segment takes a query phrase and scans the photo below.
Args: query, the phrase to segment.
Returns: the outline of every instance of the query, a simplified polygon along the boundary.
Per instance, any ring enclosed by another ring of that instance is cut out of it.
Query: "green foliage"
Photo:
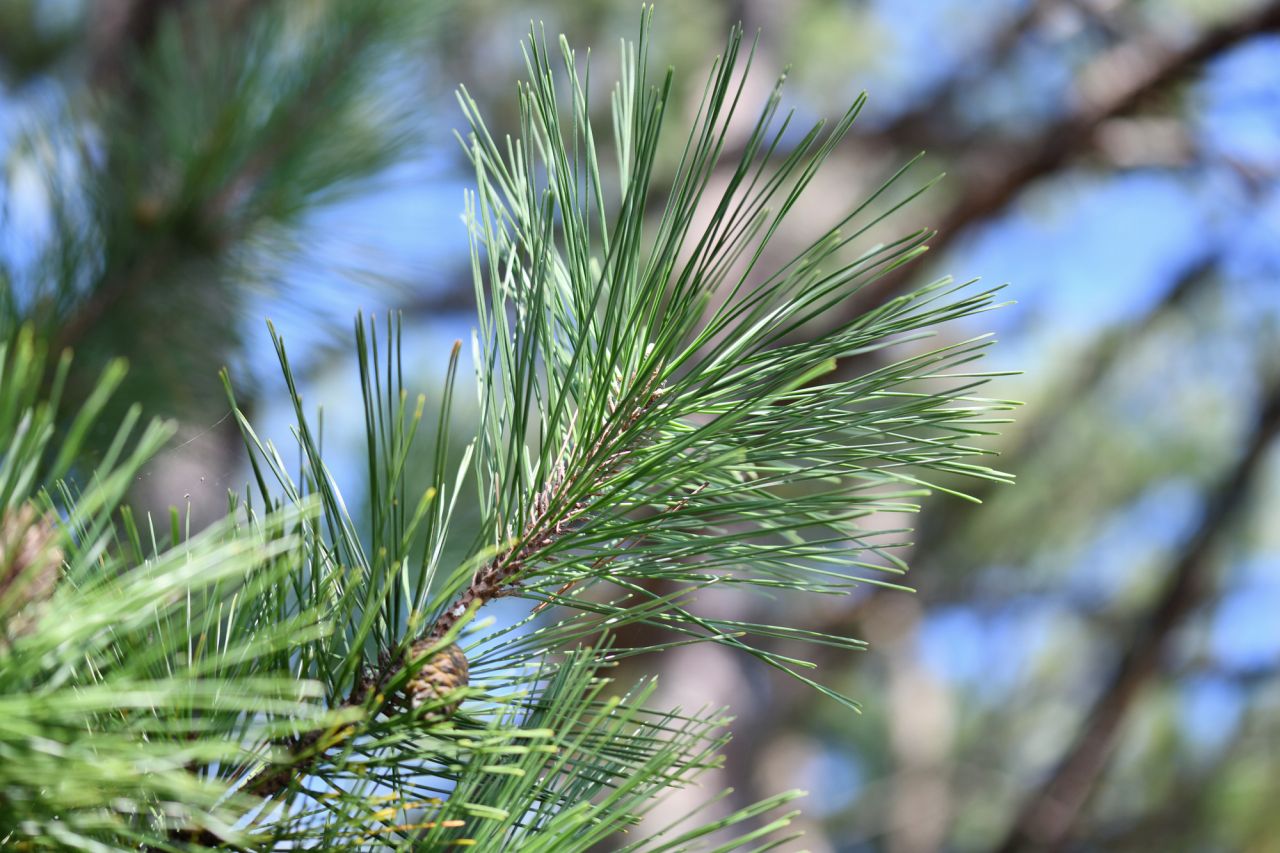
[[[355,324],[367,431],[370,519],[353,519],[325,463],[319,427],[309,423],[282,339],[275,344],[297,417],[300,469],[256,433],[223,378],[252,462],[255,484],[220,527],[186,539],[175,516],[168,541],[127,516],[115,542],[109,520],[128,481],[164,436],[154,427],[131,456],[112,453],[83,493],[57,484],[77,452],[67,448],[44,479],[27,474],[5,493],[64,511],[66,577],[32,631],[16,640],[1,677],[10,720],[32,720],[3,743],[14,757],[42,749],[41,697],[59,689],[65,746],[159,774],[117,773],[101,801],[83,802],[97,778],[85,771],[74,791],[37,779],[0,788],[12,837],[52,838],[76,825],[81,844],[205,845],[229,836],[252,849],[445,849],[586,850],[606,840],[625,850],[769,849],[786,841],[788,793],[720,818],[663,826],[644,819],[664,797],[717,765],[728,719],[717,709],[660,709],[652,679],[626,686],[609,677],[619,659],[704,641],[743,651],[856,708],[807,673],[813,665],[781,650],[797,641],[860,649],[857,639],[702,615],[705,598],[731,588],[772,596],[839,594],[904,570],[892,551],[906,529],[884,530],[883,513],[910,512],[934,474],[1000,478],[973,458],[1003,405],[971,396],[986,375],[969,371],[985,339],[929,349],[913,343],[898,360],[867,368],[866,355],[917,340],[939,323],[990,308],[994,291],[938,283],[837,324],[822,322],[833,309],[924,250],[925,231],[879,246],[854,245],[912,196],[894,198],[898,176],[776,268],[766,250],[858,113],[861,99],[834,126],[796,135],[774,89],[724,189],[712,185],[750,62],[736,30],[713,69],[657,222],[648,217],[651,177],[667,127],[672,75],[649,79],[645,25],[613,94],[615,162],[607,169],[589,121],[587,70],[562,41],[563,73],[539,33],[527,44],[528,82],[520,87],[521,138],[497,144],[463,91],[478,189],[466,206],[480,316],[472,351],[481,420],[457,467],[450,465],[450,417],[462,346],[452,351],[432,448],[417,445],[426,402],[406,394],[398,325]],[[435,651],[457,641],[470,661],[471,682],[417,709],[400,700],[404,687]],[[498,620],[483,607],[508,595],[529,601],[523,618]],[[39,369],[27,367],[9,410],[31,408]],[[5,470],[38,458],[14,430]],[[409,465],[423,453],[432,459],[429,484],[414,487]],[[460,504],[476,496],[479,524],[456,524]],[[618,635],[642,625],[659,639],[623,645]]]
[[[143,533],[126,523],[127,541],[119,540],[111,518],[138,472],[173,431],[158,421],[138,431],[136,406],[118,431],[107,457],[79,487],[72,466],[84,435],[124,374],[118,362],[105,372],[97,394],[61,439],[52,418],[70,359],[59,361],[52,391],[41,395],[45,361],[28,333],[0,348],[0,486],[5,520],[0,570],[0,837],[5,845],[90,849],[117,845],[166,843],[169,829],[197,827],[233,838],[232,823],[251,803],[228,798],[224,787],[190,772],[193,767],[244,762],[249,744],[268,744],[294,730],[324,724],[328,712],[316,702],[317,684],[295,680],[281,664],[295,640],[324,630],[314,613],[285,609],[281,594],[296,564],[298,540],[285,532],[312,513],[304,507],[255,522],[233,518],[192,538],[168,541],[151,527]]]

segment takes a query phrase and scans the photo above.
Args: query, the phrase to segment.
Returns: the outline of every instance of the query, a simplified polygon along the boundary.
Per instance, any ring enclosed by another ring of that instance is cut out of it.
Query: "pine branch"
[[[33,149],[58,151],[40,162],[55,197],[57,228],[23,284],[34,296],[1,320],[8,331],[24,321],[37,323],[55,347],[130,356],[135,364],[131,392],[139,399],[182,376],[182,397],[214,398],[194,375],[239,342],[234,308],[241,302],[235,270],[227,266],[247,237],[296,224],[298,215],[341,188],[385,166],[410,136],[404,114],[369,89],[390,49],[416,31],[409,5],[393,0],[326,3],[323,12],[301,14],[292,4],[251,0],[215,4],[139,1],[123,7],[117,25],[106,24],[97,49],[120,71],[92,81],[95,99],[70,99],[95,109],[51,117],[32,133],[48,135],[50,144]],[[104,127],[100,142],[86,143],[84,131]],[[371,103],[384,111],[377,128],[369,122]],[[81,169],[74,178],[64,173],[73,159]],[[76,379],[72,396],[87,392]]]
[[[819,124],[780,166],[769,163],[791,120],[780,115],[777,91],[767,101],[728,188],[714,196],[708,186],[743,86],[741,31],[735,30],[714,68],[659,224],[650,225],[647,201],[672,81],[646,78],[647,23],[638,46],[628,50],[613,102],[618,202],[609,208],[582,67],[562,39],[558,63],[537,31],[527,45],[529,82],[520,88],[523,135],[499,147],[464,91],[460,99],[474,132],[464,143],[477,171],[477,190],[467,207],[479,325],[473,346],[481,424],[451,481],[445,472],[456,346],[443,393],[430,487],[416,498],[406,490],[406,465],[424,406],[408,407],[398,355],[398,323],[389,324],[386,347],[362,320],[356,324],[369,453],[371,542],[362,539],[326,467],[279,337],[276,346],[297,418],[303,470],[297,482],[275,447],[259,440],[231,397],[266,505],[317,494],[325,515],[306,541],[308,572],[294,593],[302,606],[325,607],[342,630],[296,650],[299,672],[324,682],[330,707],[357,720],[343,731],[313,731],[276,742],[264,761],[229,770],[242,789],[285,805],[285,816],[252,827],[282,842],[331,842],[369,816],[368,793],[383,786],[427,804],[420,818],[387,828],[407,838],[579,850],[637,820],[657,793],[710,766],[718,741],[701,719],[658,715],[645,708],[646,687],[615,702],[601,699],[605,672],[622,658],[696,642],[714,642],[750,655],[852,708],[856,703],[805,674],[810,664],[769,648],[790,639],[856,650],[858,640],[793,627],[701,616],[692,595],[738,585],[774,594],[844,594],[869,572],[900,572],[890,553],[900,532],[861,525],[873,513],[910,511],[932,476],[1003,477],[978,463],[969,437],[986,434],[1009,404],[972,396],[988,376],[971,368],[988,343],[979,339],[912,351],[859,377],[830,379],[838,358],[919,338],[941,322],[992,308],[995,294],[940,281],[813,338],[797,340],[794,334],[868,284],[921,253],[923,233],[862,250],[853,243],[890,213],[859,204],[778,270],[756,270],[778,228],[853,122],[860,100],[828,130]],[[535,601],[527,618],[485,633],[470,617],[504,595]],[[450,529],[459,488],[474,476],[479,506],[469,545]],[[663,638],[642,648],[607,649],[600,636],[640,624],[662,629]],[[505,763],[483,752],[494,741],[547,741],[563,758],[524,745]],[[766,806],[757,803],[688,837],[757,817]],[[546,625],[541,614],[550,603],[571,614]],[[446,540],[462,551],[446,560]]]
[[[557,545],[571,529],[590,524],[589,502],[600,497],[600,487],[630,461],[636,447],[644,443],[644,437],[627,438],[643,415],[661,398],[665,389],[655,386],[656,375],[638,392],[639,402],[620,417],[616,409],[611,411],[609,424],[582,458],[559,461],[532,502],[532,515],[513,545],[477,573],[464,593],[440,614],[421,642],[435,643],[452,630],[466,613],[498,597],[516,592],[522,575],[531,568],[530,563],[541,551]],[[592,471],[590,486],[570,481],[569,470]],[[686,497],[672,507],[677,508],[689,502]],[[583,495],[570,503],[570,493]]]
[[[573,526],[582,526],[590,521],[585,515],[588,499],[599,494],[588,489],[588,497],[567,505],[565,501],[569,485],[568,464],[561,462],[532,503],[532,514],[515,541],[476,572],[466,590],[441,612],[429,629],[407,644],[405,655],[383,654],[376,670],[362,679],[339,707],[351,711],[362,709],[375,716],[385,703],[390,683],[416,661],[420,665],[445,644],[447,637],[458,630],[461,620],[493,599],[517,592],[521,576],[540,551],[555,544]],[[661,397],[662,389],[654,388],[639,395],[644,402],[625,416],[615,418],[583,459],[577,462],[584,466],[592,459],[603,459],[596,470],[595,483],[614,475],[626,463],[631,445],[617,440],[634,426],[645,409]],[[294,757],[279,768],[256,779],[246,789],[258,797],[271,798],[282,792],[322,757],[325,750],[316,748],[323,734],[316,730],[282,744]],[[324,748],[331,749],[341,746],[340,741]]]

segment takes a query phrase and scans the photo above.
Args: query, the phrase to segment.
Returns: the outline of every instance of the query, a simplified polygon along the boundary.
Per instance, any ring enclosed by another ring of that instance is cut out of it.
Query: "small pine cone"
[[[405,694],[408,707],[415,710],[428,705],[435,706],[428,715],[428,719],[444,719],[452,715],[459,707],[461,701],[458,697],[441,706],[439,701],[456,690],[468,685],[469,670],[467,658],[456,644],[451,644],[432,654],[405,685]],[[437,641],[424,638],[410,647],[410,659],[414,660]]]
[[[8,599],[7,614],[0,614],[0,634],[16,635],[24,633],[32,622],[32,608],[50,597],[60,576],[63,554],[56,542],[58,534],[52,515],[39,515],[29,503],[16,510],[9,510],[0,515],[0,600]]]

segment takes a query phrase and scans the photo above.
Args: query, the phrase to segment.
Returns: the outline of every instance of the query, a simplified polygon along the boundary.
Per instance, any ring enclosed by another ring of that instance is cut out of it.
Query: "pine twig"
[[[513,585],[517,584],[528,563],[538,552],[551,545],[571,529],[582,523],[590,499],[599,495],[594,490],[559,514],[560,506],[572,482],[567,475],[568,466],[562,460],[552,473],[546,485],[533,501],[533,516],[515,546],[492,560],[475,575],[470,585],[457,600],[442,612],[424,638],[435,642],[446,635],[469,610],[508,593]],[[611,420],[584,458],[586,462],[604,456],[593,477],[598,484],[620,470],[634,450],[634,446],[618,447],[612,446],[633,428],[641,417],[664,393],[655,370],[638,394],[640,402],[624,417]]]
[[[186,259],[207,251],[219,259],[237,242],[243,239],[256,223],[244,216],[235,218],[236,206],[273,173],[297,139],[324,117],[317,106],[350,69],[352,56],[373,36],[374,26],[366,17],[346,35],[320,70],[307,84],[305,92],[291,105],[273,118],[261,148],[253,152],[212,195],[196,201],[190,217],[211,235],[206,246],[195,245],[178,235],[164,233],[145,241],[148,247],[107,271],[91,292],[58,327],[54,350],[74,348],[101,323],[102,319],[134,293],[179,266]],[[165,15],[178,15],[183,9],[175,0],[141,0],[130,9],[124,43],[112,46],[112,61],[123,68],[127,56],[144,53],[151,45]],[[259,13],[257,0],[235,0],[222,10],[227,39],[247,25],[252,15]],[[128,103],[137,120],[147,120],[144,107],[121,74],[103,74],[120,90],[111,94]]]
[[[591,564],[591,572],[593,573],[619,558],[622,552],[636,547],[642,543],[645,537],[641,534],[627,541],[615,554],[601,556]],[[690,501],[707,487],[708,483],[703,482],[679,499],[669,504],[662,512],[666,514],[676,513],[683,510],[689,505]],[[554,597],[541,602],[531,611],[535,615],[553,604],[555,598],[562,598],[579,583],[579,580],[570,580],[557,590]]]

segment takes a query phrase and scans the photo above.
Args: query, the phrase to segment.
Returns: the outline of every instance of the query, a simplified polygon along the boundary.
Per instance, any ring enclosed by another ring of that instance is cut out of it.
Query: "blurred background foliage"
[[[794,786],[808,789],[805,847],[817,851],[1022,850],[1044,845],[1083,850],[1274,850],[1280,843],[1280,533],[1280,470],[1272,446],[1280,421],[1280,4],[1237,0],[730,0],[692,4],[658,0],[653,43],[676,77],[691,116],[704,72],[732,21],[758,30],[756,95],[790,62],[789,99],[802,120],[839,111],[863,88],[872,98],[812,206],[821,221],[923,149],[929,169],[949,175],[897,222],[939,228],[929,261],[878,285],[852,312],[943,272],[1009,282],[1018,305],[947,330],[956,337],[997,329],[996,367],[1025,371],[995,384],[993,394],[1028,402],[998,445],[1019,485],[984,489],[981,508],[942,495],[925,506],[909,559],[917,594],[871,590],[792,618],[870,639],[871,652],[820,661],[829,679],[865,702],[861,718],[711,644],[667,652],[656,661],[667,700],[694,707],[725,702],[739,718],[722,781],[737,790],[724,810]],[[248,477],[215,375],[228,363],[263,432],[285,446],[290,419],[262,318],[274,318],[304,374],[307,404],[324,406],[328,460],[349,499],[359,502],[362,452],[347,328],[355,308],[403,310],[410,383],[434,395],[454,338],[468,338],[473,308],[460,210],[468,169],[451,131],[462,124],[451,90],[463,82],[499,130],[512,130],[520,40],[532,18],[592,49],[592,65],[613,72],[619,38],[636,34],[639,4],[618,1],[452,4],[441,0],[0,0],[0,334],[28,324],[53,345],[77,350],[67,413],[86,397],[107,358],[124,354],[133,366],[122,399],[180,420],[180,438],[139,477],[137,501],[154,508],[183,503],[209,521]],[[744,596],[731,618],[777,604]]]

